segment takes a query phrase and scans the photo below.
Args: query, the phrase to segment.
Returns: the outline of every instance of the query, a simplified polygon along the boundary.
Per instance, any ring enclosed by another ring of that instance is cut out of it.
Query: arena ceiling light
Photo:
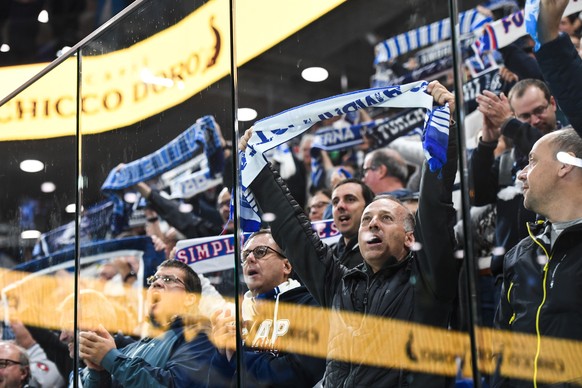
[[[29,160],[25,160],[20,163],[20,167],[22,171],[30,173],[35,173],[40,171],[44,169],[44,163],[38,160],[32,159],[27,159]]]
[[[257,111],[251,108],[239,108],[237,112],[237,116],[239,121],[250,121],[254,120],[257,116]]]
[[[312,82],[321,82],[325,80],[329,77],[329,73],[328,72],[325,68],[319,67],[310,67],[305,69],[301,72],[301,76],[307,81]]]
[[[49,19],[49,15],[47,11],[46,10],[42,10],[39,14],[37,18],[38,22],[43,23],[48,23]]]
[[[9,52],[10,50],[10,46],[8,44],[4,43],[1,45],[0,46],[0,52]]]
[[[25,230],[23,231],[22,231],[20,236],[22,240],[23,239],[37,239],[41,236],[41,232],[37,230]]]
[[[51,193],[55,191],[56,189],[56,185],[52,182],[48,181],[41,184],[41,191],[45,193]]]

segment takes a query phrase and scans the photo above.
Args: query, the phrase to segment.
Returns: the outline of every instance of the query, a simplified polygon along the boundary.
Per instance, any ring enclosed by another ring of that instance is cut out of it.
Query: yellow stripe
[[[536,312],[536,318],[535,322],[536,330],[536,351],[534,361],[533,382],[534,388],[537,388],[538,364],[541,348],[541,334],[539,325],[541,310],[545,302],[547,294],[546,285],[549,263],[552,257],[547,251],[543,244],[540,243],[537,239],[532,233],[529,224],[527,224],[528,233],[530,237],[544,252],[548,260],[544,266],[543,270],[544,274],[542,287],[543,293],[543,297],[541,302]],[[538,220],[538,224],[542,223],[544,222]]]
[[[328,355],[328,342],[331,328],[336,326],[344,332],[351,331],[350,335],[336,337],[331,355],[334,359],[356,364],[363,364],[386,368],[393,368],[452,376],[457,375],[457,361],[462,360],[464,377],[470,377],[470,340],[467,333],[426,326],[404,321],[373,316],[364,317],[358,313],[332,311],[324,308],[284,304],[279,302],[279,319],[287,321],[291,324],[275,345],[278,350],[323,358]],[[531,379],[533,375],[537,381],[548,383],[570,382],[581,377],[580,366],[582,362],[582,343],[578,342],[496,330],[489,328],[477,328],[478,348],[480,371],[493,375],[499,355],[503,355],[500,372],[504,376],[519,379]],[[65,295],[73,290],[71,279],[48,276],[40,276],[25,280],[26,273],[6,271],[0,274],[4,296],[10,301],[17,301],[9,317],[20,319],[26,324],[60,330],[61,322],[72,322],[73,310],[57,310]],[[134,334],[139,321],[118,316],[118,322],[106,325],[110,331],[120,330],[128,334]],[[263,321],[273,319],[274,304],[265,301],[258,305],[257,326]],[[97,288],[103,285],[98,282],[82,277],[80,283],[85,288]],[[96,306],[80,306],[80,323],[91,324],[83,320],[85,312],[95,310]],[[132,300],[125,300],[118,313],[128,309],[137,311],[137,305],[131,305]],[[272,327],[278,327],[275,321],[266,336],[272,339]],[[119,304],[123,302],[110,297],[111,302]],[[544,347],[544,354],[540,355],[541,341]],[[531,362],[535,358],[535,369]]]

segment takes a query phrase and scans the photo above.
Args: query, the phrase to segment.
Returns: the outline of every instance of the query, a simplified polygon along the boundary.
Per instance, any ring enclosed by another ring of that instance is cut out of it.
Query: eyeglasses
[[[243,265],[247,262],[248,257],[252,252],[255,259],[260,260],[264,258],[267,254],[269,250],[279,255],[283,258],[286,258],[283,254],[270,247],[262,245],[256,247],[251,250],[246,250],[242,251],[242,257],[241,261]]]
[[[329,205],[331,203],[329,202],[322,201],[315,203],[310,206],[309,209],[320,209]]]
[[[530,113],[522,113],[516,117],[522,121],[529,121],[533,115],[537,116],[538,117],[542,115],[543,115],[550,105],[550,103],[549,103],[545,106],[540,106],[536,108]]]
[[[0,359],[0,369],[4,369],[10,366],[15,365],[21,365],[21,362],[19,362],[7,359]]]
[[[371,171],[375,171],[377,168],[377,166],[369,166],[371,167],[366,167],[362,168],[362,176],[366,175],[367,172],[371,170]]]
[[[170,274],[172,275],[154,275],[147,278],[147,285],[150,286],[154,284],[157,280],[161,279],[162,281],[165,285],[176,284],[180,284],[186,287],[184,282],[181,280],[175,275]]]

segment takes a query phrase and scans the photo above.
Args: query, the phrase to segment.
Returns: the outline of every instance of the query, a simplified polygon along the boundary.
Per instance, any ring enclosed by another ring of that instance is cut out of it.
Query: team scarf
[[[415,29],[388,39],[376,45],[374,65],[384,62],[387,62],[411,51],[451,38],[451,23],[450,18],[447,18]],[[479,13],[476,8],[459,13],[459,30],[460,34],[465,34],[481,28],[487,22],[492,20],[481,13]]]
[[[223,178],[221,174],[212,175],[208,166],[195,172],[182,175],[171,182],[170,187],[171,194],[170,198],[175,199],[187,199],[222,184]]]
[[[102,192],[108,196],[114,204],[114,208],[112,220],[112,230],[114,234],[120,233],[127,224],[129,215],[127,206],[119,194],[123,189],[133,186],[140,182],[146,181],[162,174],[191,159],[202,150],[205,154],[209,165],[209,172],[211,176],[222,172],[224,160],[218,133],[218,126],[212,116],[205,116],[197,120],[194,124],[173,140],[155,152],[125,165],[120,168],[114,168],[109,174],[101,188]]]
[[[256,122],[245,152],[239,151],[242,202],[240,206],[240,223],[243,231],[255,231],[260,228],[261,220],[255,199],[248,187],[268,162],[263,153],[305,132],[317,122],[361,109],[376,107],[399,108],[421,107],[426,110],[423,140],[425,155],[432,171],[440,169],[446,161],[446,151],[448,143],[449,110],[448,105],[432,109],[433,98],[425,92],[428,82],[420,81],[414,83],[356,91],[320,100],[294,108]]]
[[[230,269],[234,268],[235,262],[235,253],[234,236],[231,234],[227,235],[197,238],[178,241],[176,245],[176,259],[181,261],[192,267],[197,273],[202,274]],[[312,222],[312,227],[317,233],[321,240],[328,245],[333,244],[338,241],[341,236],[332,220],[324,220]],[[242,243],[244,244],[250,235],[250,233],[244,233]]]
[[[486,51],[496,50],[507,46],[529,33],[536,44],[534,49],[537,50],[540,44],[537,35],[537,20],[539,13],[539,0],[528,0],[526,4],[525,10],[518,11],[508,16],[488,24],[484,26],[483,31],[476,42],[477,48],[481,54]],[[582,1],[570,1],[565,11],[563,16],[567,16],[577,12],[582,11]]]

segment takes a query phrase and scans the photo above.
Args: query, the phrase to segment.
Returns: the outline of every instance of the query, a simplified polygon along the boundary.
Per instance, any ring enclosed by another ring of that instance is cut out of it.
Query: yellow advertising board
[[[49,138],[75,134],[77,110],[81,111],[82,134],[93,134],[127,126],[179,104],[230,73],[230,15],[228,0],[214,0],[208,2],[177,24],[128,48],[97,56],[82,56],[81,98],[77,109],[77,57],[72,57],[18,95],[0,106],[0,141]],[[245,0],[237,3],[236,32],[237,64],[242,65],[345,1],[341,0],[287,0],[283,1]],[[0,68],[0,82],[5,92],[11,91],[43,69],[47,64]]]

